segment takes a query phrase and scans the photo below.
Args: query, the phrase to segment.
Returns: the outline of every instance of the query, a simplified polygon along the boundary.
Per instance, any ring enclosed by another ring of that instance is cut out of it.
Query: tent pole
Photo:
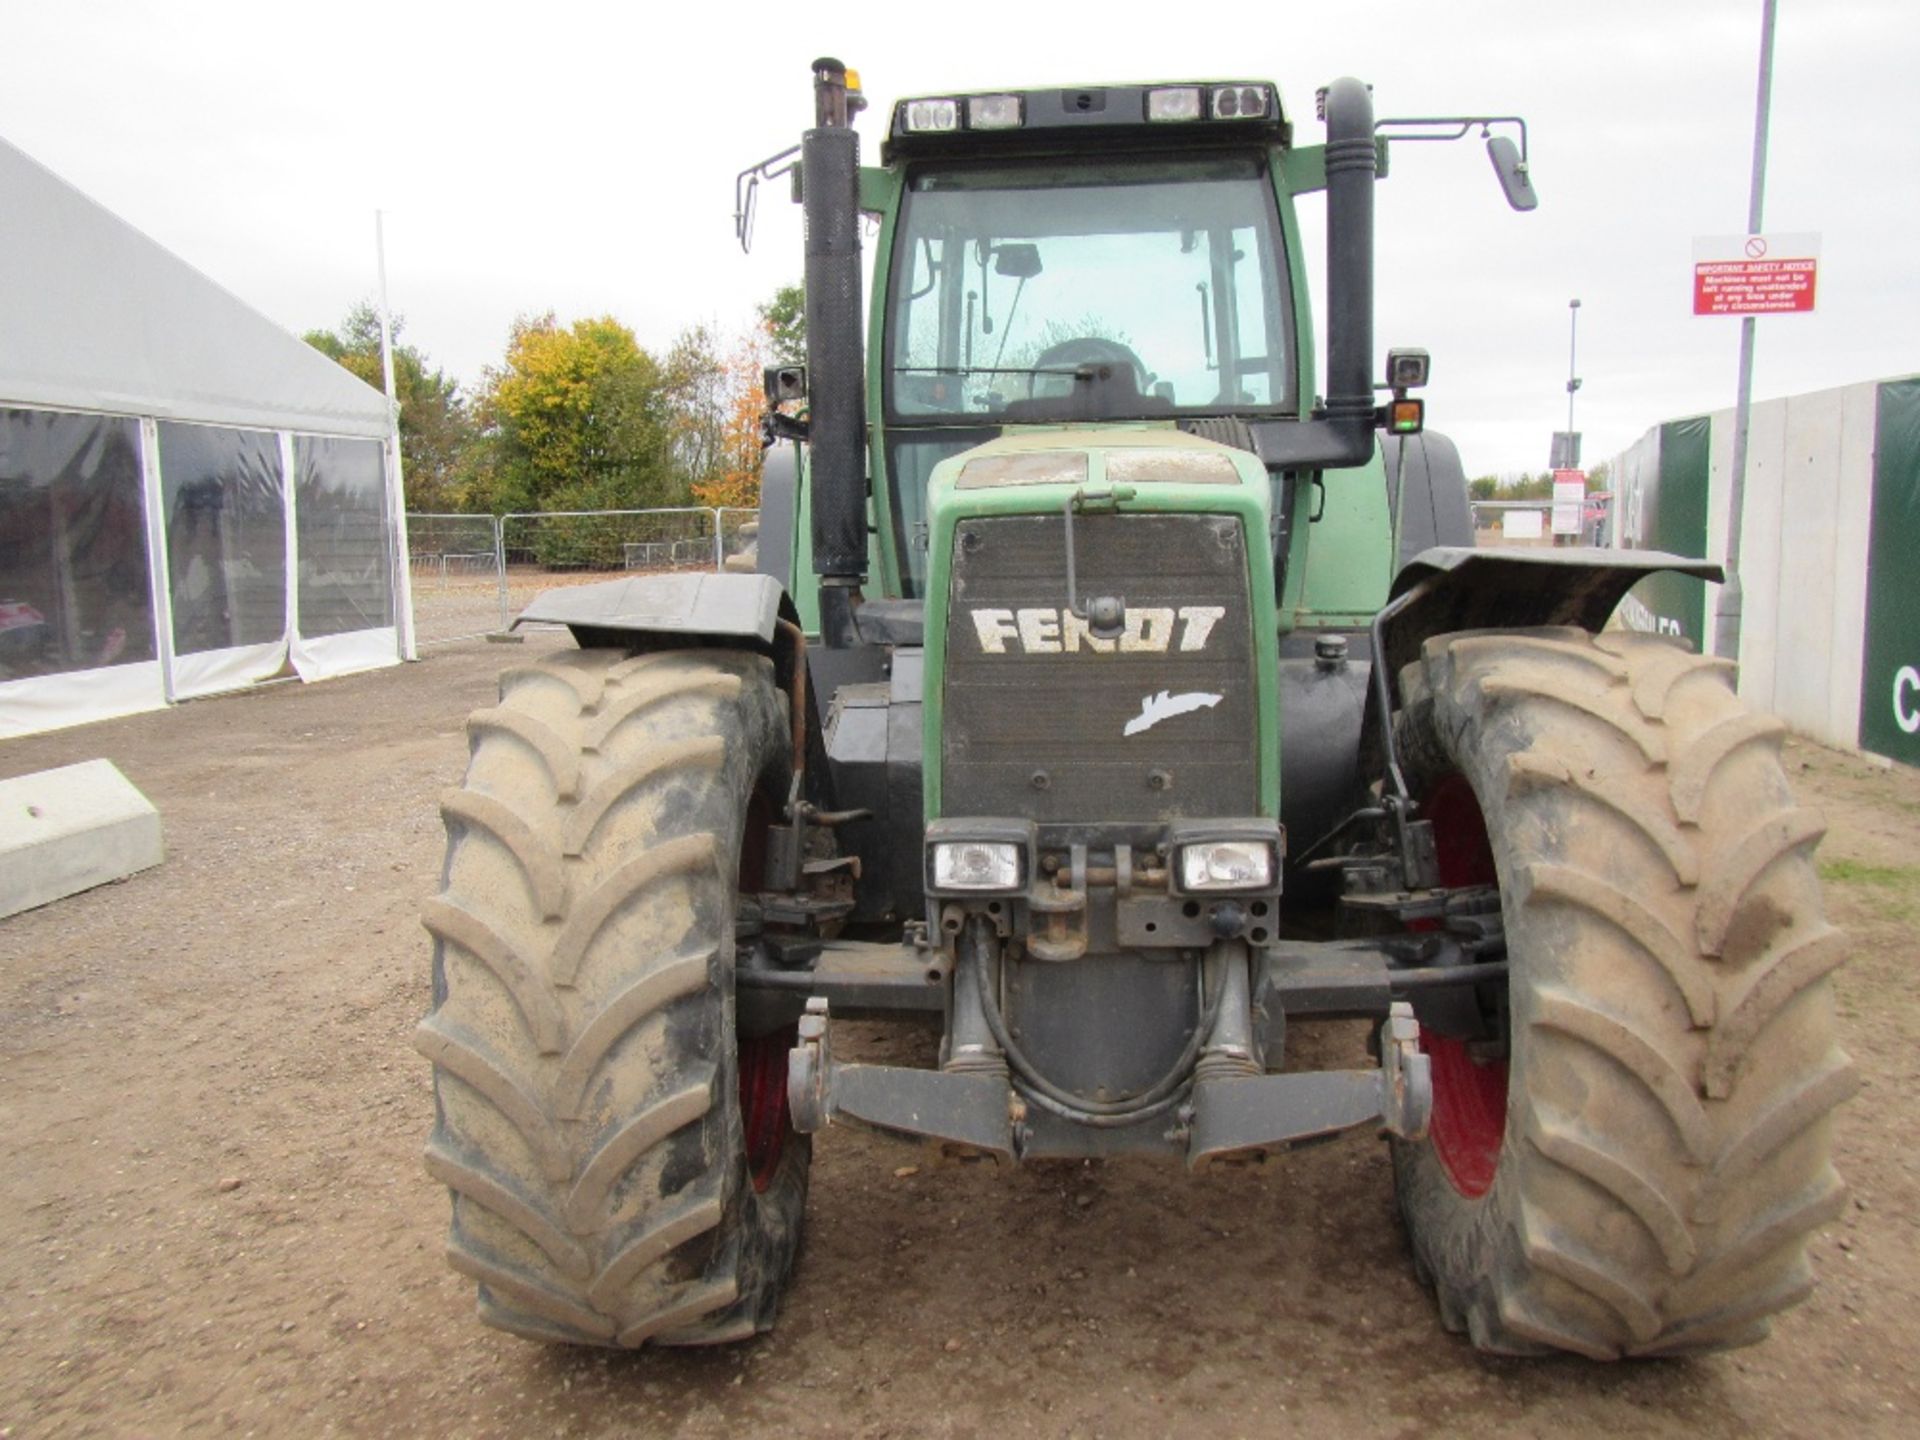
[[[298,675],[295,653],[299,646],[299,584],[300,572],[298,530],[296,452],[292,433],[282,429],[278,435],[282,479],[285,546],[285,658],[283,669],[291,669]]]
[[[380,302],[379,307],[381,350],[385,393],[388,400],[389,432],[386,446],[391,520],[395,533],[393,592],[395,599],[395,617],[401,658],[410,661],[418,659],[414,624],[399,425],[400,416],[392,349],[392,330],[385,263],[383,211],[376,209],[376,246]]]
[[[168,531],[159,459],[157,421],[149,415],[140,419],[140,452],[143,510],[145,521],[152,616],[156,646],[155,654],[160,664],[164,699],[170,704],[176,703],[174,632]]]

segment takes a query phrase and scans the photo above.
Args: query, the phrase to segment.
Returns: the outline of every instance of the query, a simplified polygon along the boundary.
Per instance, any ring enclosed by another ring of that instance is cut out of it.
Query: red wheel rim
[[[788,1055],[797,1040],[797,1027],[757,1037],[737,1036],[738,1091],[748,1172],[756,1192],[765,1192],[777,1172],[791,1128],[787,1093]],[[757,791],[749,803],[741,841],[737,891],[744,895],[756,894],[763,886],[765,863],[765,843],[771,808],[765,796]]]
[[[1474,1060],[1464,1042],[1422,1031],[1420,1045],[1431,1061],[1433,1103],[1429,1131],[1436,1156],[1453,1187],[1466,1198],[1483,1196],[1493,1183],[1505,1139],[1509,1064]],[[1421,812],[1434,826],[1440,883],[1447,887],[1495,884],[1497,879],[1483,816],[1469,784],[1458,774],[1446,777],[1428,795]]]
[[[764,1193],[777,1173],[790,1127],[787,1088],[788,1055],[796,1037],[792,1030],[738,1041],[739,1094],[748,1169],[755,1191]]]

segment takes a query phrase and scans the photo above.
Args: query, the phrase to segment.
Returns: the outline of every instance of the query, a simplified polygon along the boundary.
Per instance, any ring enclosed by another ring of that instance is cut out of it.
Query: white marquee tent
[[[402,513],[386,398],[6,143],[0,140],[0,733],[0,738],[149,709],[290,674],[309,680],[394,663],[412,649]]]

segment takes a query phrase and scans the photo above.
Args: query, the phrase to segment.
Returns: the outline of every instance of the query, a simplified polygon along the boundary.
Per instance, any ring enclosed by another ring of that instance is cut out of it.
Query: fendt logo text
[[[1224,606],[1127,607],[1122,634],[1110,639],[1093,635],[1088,621],[1063,608],[976,608],[970,611],[983,654],[1029,653],[1034,654],[1075,653],[1084,650],[1094,653],[1189,652],[1204,651],[1214,626],[1227,612]]]

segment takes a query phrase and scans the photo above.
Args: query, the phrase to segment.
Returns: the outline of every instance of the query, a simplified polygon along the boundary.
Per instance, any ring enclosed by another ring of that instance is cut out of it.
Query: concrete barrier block
[[[0,917],[9,916],[156,866],[165,857],[159,812],[109,760],[100,759],[0,781]]]

